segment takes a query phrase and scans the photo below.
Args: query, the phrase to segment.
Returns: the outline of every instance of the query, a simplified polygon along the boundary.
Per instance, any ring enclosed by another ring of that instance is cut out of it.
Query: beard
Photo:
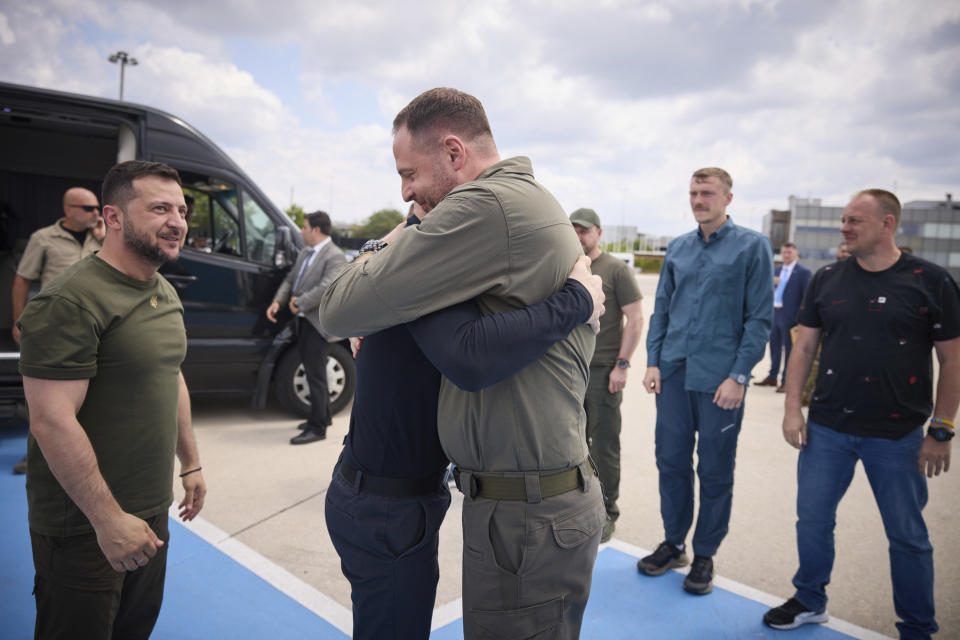
[[[158,244],[151,243],[150,237],[138,229],[133,228],[129,223],[123,227],[123,235],[124,243],[134,254],[145,262],[158,267],[169,261],[176,260],[176,255],[172,258],[167,255]]]

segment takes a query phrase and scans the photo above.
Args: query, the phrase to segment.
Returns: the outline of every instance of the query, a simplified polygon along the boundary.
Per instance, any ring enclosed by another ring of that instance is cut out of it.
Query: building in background
[[[800,198],[789,196],[789,211],[772,210],[763,218],[763,231],[770,239],[776,254],[784,242],[791,241],[797,244],[803,263],[814,271],[833,261],[838,246],[842,240],[840,232],[843,206],[823,206],[820,198]],[[951,194],[946,194],[945,200],[937,201],[929,200],[904,202],[897,238],[897,245],[911,247],[916,255],[948,269],[954,278],[960,280],[960,203],[953,202]]]
[[[636,226],[611,225],[607,225],[602,228],[603,229],[601,241],[606,244],[610,251],[632,251],[638,235]]]

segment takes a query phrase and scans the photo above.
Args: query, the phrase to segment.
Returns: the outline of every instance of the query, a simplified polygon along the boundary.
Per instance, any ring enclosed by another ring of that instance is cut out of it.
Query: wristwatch
[[[744,374],[730,373],[728,377],[732,379],[736,382],[741,385],[746,385],[747,380],[747,376]]]
[[[936,427],[931,424],[928,428],[927,433],[929,435],[939,442],[946,442],[952,439],[955,435],[953,430],[946,427],[940,426]]]
[[[389,245],[381,239],[371,239],[364,243],[360,249],[359,254],[370,253],[377,253]]]
[[[628,359],[622,358],[618,358],[616,361],[616,366],[621,369],[628,369],[631,365]]]

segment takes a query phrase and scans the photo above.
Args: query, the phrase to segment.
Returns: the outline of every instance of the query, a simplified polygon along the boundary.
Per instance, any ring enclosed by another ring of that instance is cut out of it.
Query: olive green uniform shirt
[[[639,289],[634,272],[627,264],[605,252],[590,264],[592,273],[601,277],[603,284],[605,313],[600,319],[600,331],[597,336],[596,347],[591,364],[593,366],[613,366],[619,353],[623,332],[623,318],[622,307],[642,299],[642,295]]]
[[[85,241],[81,247],[73,235],[62,227],[61,220],[51,225],[37,230],[31,235],[24,253],[17,266],[17,274],[30,281],[41,280],[41,289],[72,265],[84,257],[100,250],[102,243],[102,239],[96,239],[91,231],[87,231]]]
[[[56,380],[89,379],[89,386],[77,418],[92,445],[103,478],[123,510],[144,519],[165,511],[172,502],[173,466],[178,433],[179,370],[187,349],[182,306],[174,288],[159,274],[144,282],[118,271],[96,256],[88,256],[73,266],[29,302],[18,323],[22,330],[20,372],[27,377]],[[68,536],[93,531],[87,519],[56,480],[33,437],[29,435],[27,489],[30,528],[41,535]]]
[[[534,178],[529,158],[515,157],[494,164],[473,181],[453,188],[419,226],[407,228],[392,244],[363,263],[350,265],[329,285],[320,304],[320,319],[326,331],[338,335],[366,335],[474,297],[485,315],[525,307],[560,290],[582,249],[562,206]],[[445,378],[442,384],[438,419],[440,440],[449,458],[465,470],[495,472],[564,470],[582,463],[587,455],[583,401],[594,344],[592,331],[585,324],[571,332],[565,340],[555,343],[544,356],[504,381],[475,393],[464,391]]]

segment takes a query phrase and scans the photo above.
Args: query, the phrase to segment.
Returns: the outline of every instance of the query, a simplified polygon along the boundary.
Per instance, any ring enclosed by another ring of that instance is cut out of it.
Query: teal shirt
[[[320,320],[326,331],[339,335],[366,335],[475,297],[484,315],[529,306],[560,290],[582,249],[565,212],[553,196],[534,179],[529,159],[517,156],[492,165],[475,180],[452,189],[419,226],[406,229],[395,242],[363,263],[349,265],[328,287],[320,304]],[[595,341],[591,330],[583,324],[550,348],[545,355],[504,381],[477,392],[464,391],[445,379],[442,384],[438,418],[440,441],[449,458],[465,470],[495,472],[563,470],[580,464],[586,459],[585,416],[582,403]]]
[[[705,241],[699,228],[676,238],[669,244],[658,284],[654,312],[650,320],[647,339],[647,366],[659,366],[663,379],[686,363],[686,390],[713,393],[729,375],[748,375],[763,356],[773,320],[773,256],[769,240],[760,233],[736,225],[729,219]]]

